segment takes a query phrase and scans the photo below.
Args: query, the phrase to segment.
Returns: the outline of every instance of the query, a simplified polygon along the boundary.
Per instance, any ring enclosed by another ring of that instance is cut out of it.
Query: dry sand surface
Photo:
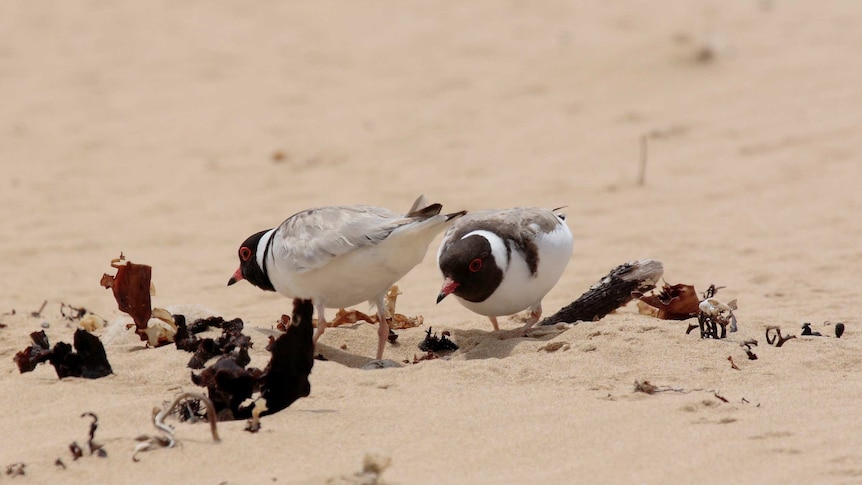
[[[862,480],[860,281],[862,266],[862,88],[862,5],[857,1],[490,2],[430,1],[306,2],[12,1],[0,3],[0,222],[2,399],[0,481],[43,483],[353,483],[367,452],[392,460],[379,480],[388,483],[850,483]],[[132,261],[152,265],[157,307],[186,306],[244,321],[255,343],[252,366],[266,364],[265,338],[292,302],[244,283],[227,288],[241,240],[307,207],[358,202],[406,210],[420,192],[450,210],[565,205],[576,246],[565,274],[544,301],[546,315],[556,312],[621,262],[644,258],[662,260],[667,282],[725,286],[718,296],[739,301],[739,332],[720,342],[685,334],[687,322],[667,322],[640,315],[634,305],[553,336],[499,340],[486,320],[449,299],[434,305],[441,282],[434,259],[439,237],[421,264],[400,281],[399,312],[425,316],[425,326],[400,332],[399,345],[386,347],[386,359],[411,361],[427,328],[450,331],[461,349],[449,358],[377,371],[360,370],[376,349],[376,327],[366,324],[327,331],[318,349],[331,360],[314,364],[311,396],[264,420],[259,434],[244,432],[245,422],[221,423],[222,443],[211,443],[205,425],[173,422],[182,447],[132,456],[136,436],[151,432],[150,411],[190,384],[187,355],[171,347],[144,348],[98,279],[121,250]],[[99,332],[115,374],[98,380],[59,379],[48,364],[21,375],[11,359],[46,322],[50,342],[71,341],[73,329],[60,315],[60,302],[86,307],[110,322]],[[802,336],[777,349],[763,340],[768,324],[798,335],[803,321],[829,337],[837,321],[847,324],[844,338]],[[109,455],[72,460],[67,445],[87,439],[87,410],[100,416],[97,437]],[[639,138],[649,136],[645,184],[638,185]],[[636,379],[675,389],[650,395],[633,391]],[[739,341],[758,338],[757,360],[747,360]],[[5,477],[6,465],[26,463],[25,477]],[[541,349],[554,341],[565,345],[556,352]],[[27,316],[48,300],[41,318]]]

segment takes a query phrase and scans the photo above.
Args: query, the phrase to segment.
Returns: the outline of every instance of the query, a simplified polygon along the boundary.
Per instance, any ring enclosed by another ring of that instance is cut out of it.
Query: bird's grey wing
[[[460,239],[468,233],[478,230],[488,230],[513,239],[533,238],[539,234],[553,231],[560,222],[557,216],[546,209],[527,207],[520,207],[511,209],[493,210],[483,210],[470,212],[456,221],[454,225],[449,228],[444,236],[444,240],[447,244]]]
[[[399,226],[410,221],[401,215],[384,208],[368,206],[336,206],[307,210],[294,215],[282,223],[274,237],[273,256],[289,266],[293,271],[302,272],[321,267],[335,258],[360,248],[376,244],[385,239]]]
[[[561,222],[557,215],[547,209],[528,207],[515,208],[498,210],[491,209],[470,212],[456,221],[445,233],[438,252],[438,263],[441,254],[447,250],[452,243],[461,239],[472,231],[484,230],[496,233],[502,237],[517,250],[525,254],[538,236],[552,232]]]

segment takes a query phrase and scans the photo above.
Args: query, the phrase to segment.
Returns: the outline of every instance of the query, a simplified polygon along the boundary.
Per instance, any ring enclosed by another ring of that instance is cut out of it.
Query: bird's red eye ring
[[[247,261],[250,259],[252,255],[252,251],[247,247],[241,247],[239,253],[240,257],[243,261]]]
[[[476,258],[469,263],[469,267],[468,268],[470,272],[478,272],[482,267],[482,259],[478,258]]]

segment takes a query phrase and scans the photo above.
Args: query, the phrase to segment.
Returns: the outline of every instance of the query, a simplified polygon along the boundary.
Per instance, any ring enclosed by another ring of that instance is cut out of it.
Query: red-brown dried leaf
[[[115,277],[104,273],[100,283],[104,288],[111,288],[119,309],[132,317],[135,323],[136,331],[142,340],[147,340],[146,330],[152,314],[151,297],[150,293],[152,268],[147,265],[125,262],[125,264],[111,264],[118,269]],[[120,261],[125,261],[121,254]]]
[[[676,320],[684,320],[695,317],[699,314],[699,306],[700,300],[694,286],[685,284],[669,285],[666,282],[658,294],[653,294],[640,296],[640,300],[658,310],[656,317],[661,319]]]
[[[41,331],[30,333],[30,338],[33,345],[29,346],[15,355],[14,360],[18,366],[20,373],[33,371],[37,365],[48,360],[51,355],[50,345],[47,336],[43,330]]]
[[[377,324],[379,319],[377,314],[369,315],[357,310],[353,310],[339,309],[333,319],[326,324],[329,328],[354,324],[362,321],[373,324]],[[420,315],[414,317],[410,317],[396,312],[392,317],[389,322],[390,329],[398,330],[416,327],[423,324],[424,318]],[[283,330],[284,325],[279,325],[278,329]],[[314,319],[315,325],[316,327],[316,319]]]

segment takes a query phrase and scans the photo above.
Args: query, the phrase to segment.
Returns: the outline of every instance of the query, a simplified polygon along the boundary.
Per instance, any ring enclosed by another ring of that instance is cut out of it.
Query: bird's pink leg
[[[489,319],[493,327],[494,331],[498,331],[499,329],[497,318],[493,316],[489,316]]]
[[[382,359],[386,343],[388,341],[389,331],[388,318],[383,296],[381,295],[377,300],[376,304],[378,312],[378,347],[376,357],[377,361]]]
[[[320,302],[316,302],[317,320],[317,328],[313,338],[313,342],[316,346],[316,344],[321,335],[325,332],[327,325],[324,314],[324,305]]]
[[[527,321],[524,327],[524,331],[529,329],[538,322],[542,314],[542,308],[541,301],[534,306],[530,308],[530,317]]]

